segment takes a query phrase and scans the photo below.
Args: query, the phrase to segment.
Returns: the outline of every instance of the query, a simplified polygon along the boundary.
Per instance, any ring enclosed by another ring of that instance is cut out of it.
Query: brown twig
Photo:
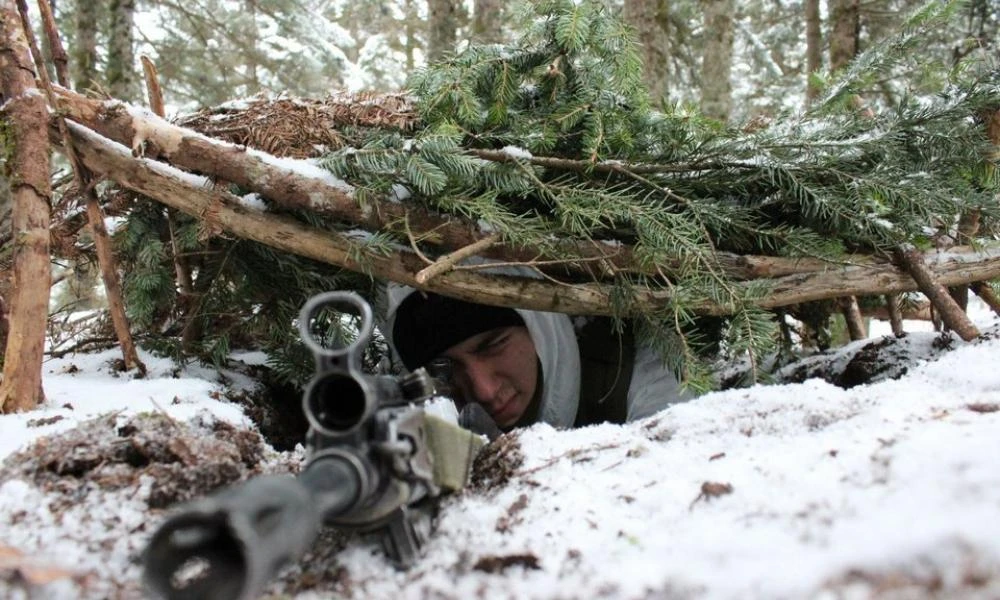
[[[416,273],[415,278],[418,284],[424,284],[429,280],[434,277],[450,270],[458,263],[466,258],[476,255],[496,243],[501,239],[499,234],[495,233],[474,243],[454,251],[440,258],[427,267]]]
[[[168,232],[175,271],[178,287],[182,296],[190,296],[193,292],[193,283],[189,267],[180,250],[176,234],[176,210],[168,207],[167,212],[167,218]],[[149,57],[141,54],[140,59],[143,69],[147,92],[147,98],[151,111],[158,116],[165,117],[165,111],[164,100],[155,65]]]
[[[67,87],[66,83],[69,79],[68,72],[68,57],[61,43],[53,43],[53,40],[58,40],[59,36],[51,6],[47,0],[41,0],[37,3],[41,16],[46,38],[48,41],[57,79],[63,87]]]

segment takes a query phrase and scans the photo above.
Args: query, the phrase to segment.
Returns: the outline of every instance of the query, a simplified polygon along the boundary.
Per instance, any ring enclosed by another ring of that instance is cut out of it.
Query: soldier
[[[579,427],[603,422],[622,423],[646,417],[674,403],[687,400],[690,396],[682,392],[676,379],[652,348],[636,345],[629,327],[615,332],[610,318],[571,318],[564,314],[497,307],[467,302],[390,283],[386,330],[392,347],[408,370],[423,367],[449,381],[451,395],[459,404],[473,402],[480,404],[503,431],[543,421],[557,428]]]

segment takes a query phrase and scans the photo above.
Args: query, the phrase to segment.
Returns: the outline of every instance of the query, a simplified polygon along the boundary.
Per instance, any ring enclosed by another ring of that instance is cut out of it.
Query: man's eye
[[[502,335],[487,341],[487,342],[482,348],[482,352],[492,352],[496,351],[500,349],[506,344],[509,339],[509,335]]]

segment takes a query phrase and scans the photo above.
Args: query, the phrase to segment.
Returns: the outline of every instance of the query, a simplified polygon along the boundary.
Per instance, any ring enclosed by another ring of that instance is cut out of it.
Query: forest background
[[[430,66],[473,46],[516,40],[546,6],[553,11],[566,3],[535,3],[535,13],[501,2],[186,2],[57,2],[53,11],[69,55],[69,80],[77,90],[142,104],[140,54],[155,66],[168,118],[260,94],[316,98],[342,90],[377,93],[399,91]],[[972,58],[996,67],[997,2],[940,3],[839,1],[835,2],[631,2],[606,4],[604,14],[619,16],[636,34],[643,86],[652,105],[675,119],[690,119],[701,127],[753,132],[792,111],[802,110],[830,88],[859,55],[869,62],[853,68],[868,71],[872,78],[855,77],[850,95],[861,113],[890,112],[924,94],[930,97],[948,88],[953,72]],[[174,324],[155,301],[164,289],[163,271],[171,267],[169,253],[140,234],[143,208],[129,209],[129,227],[116,231],[116,249],[125,264],[125,296],[131,322],[139,331],[164,333]],[[90,239],[72,237],[74,247],[61,254],[63,284],[53,303],[57,314],[81,308],[96,285],[96,253]],[[224,313],[208,311],[202,298],[194,312],[216,330],[208,333],[186,321],[180,346],[163,345],[163,336],[151,336],[146,342],[166,351],[198,354],[219,361],[235,343]],[[908,16],[918,9],[934,14],[933,26],[921,30],[919,58],[901,66],[892,60],[872,66],[894,49],[900,30],[914,25]],[[295,265],[299,285],[306,269],[314,280],[298,287],[304,292],[331,287],[339,275]],[[203,240],[205,232],[193,225],[173,239],[194,238],[183,250],[210,255],[224,252]],[[67,205],[78,193],[56,188],[54,206]],[[219,280],[204,261],[197,270],[209,285]],[[276,365],[286,375],[293,375],[293,359]],[[114,206],[114,186],[108,186],[104,206]],[[11,201],[4,201],[0,218],[9,220]],[[14,244],[0,237],[0,243],[8,257]],[[193,290],[191,297],[208,297],[206,290]],[[217,293],[218,306],[232,299]],[[274,264],[274,255],[256,265]],[[158,263],[158,272],[143,267]],[[172,299],[184,309],[183,297]]]

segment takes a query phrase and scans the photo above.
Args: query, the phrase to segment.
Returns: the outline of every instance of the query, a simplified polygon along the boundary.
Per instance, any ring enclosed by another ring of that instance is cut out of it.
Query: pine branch
[[[421,237],[423,242],[438,246],[445,251],[470,246],[489,236],[471,221],[436,214],[411,202],[374,201],[362,206],[343,188],[306,173],[277,168],[265,154],[248,152],[230,144],[206,138],[191,130],[175,126],[120,103],[94,100],[64,89],[56,88],[59,106],[72,119],[121,144],[134,146],[137,137],[144,139],[146,156],[163,160],[179,168],[234,183],[244,189],[257,192],[284,208],[310,210],[370,231],[393,230],[405,231],[404,222],[414,231],[434,234]],[[733,279],[751,279],[814,271],[836,263],[806,258],[785,259],[780,257],[752,256],[721,252],[716,256],[720,269]],[[587,273],[586,263],[597,260],[607,265],[611,271],[657,275],[657,270],[643,267],[628,243],[568,242],[554,244],[558,257],[578,257]],[[548,254],[535,247],[514,247],[500,244],[482,254],[486,257],[525,262],[547,260]],[[684,267],[679,261],[661,261],[657,267],[668,274]],[[875,259],[860,256],[843,258],[844,264],[864,263]],[[609,172],[627,168],[615,162],[604,165]],[[639,165],[629,165],[628,169],[639,174],[648,173]],[[570,161],[572,169],[582,169],[585,161]],[[560,268],[572,267],[571,263],[560,260]],[[501,163],[512,155],[500,152]]]
[[[266,244],[277,249],[354,270],[362,270],[362,266],[352,255],[352,240],[338,233],[307,226],[289,217],[264,213],[242,206],[234,195],[192,184],[190,175],[154,161],[133,157],[127,149],[70,122],[70,132],[86,166],[115,179],[119,184],[196,217],[211,219],[215,225],[232,234]],[[440,275],[421,286],[413,275],[426,265],[409,251],[399,250],[367,257],[373,276],[467,300],[505,306],[577,314],[615,315],[614,287],[595,283],[579,283],[568,287],[545,279],[517,278],[456,269]],[[760,293],[760,281],[737,285],[758,287],[756,307],[770,308],[847,295],[871,295],[917,291],[918,287],[909,275],[890,263],[870,262],[833,269],[829,264],[817,261],[822,270],[767,279],[768,294]],[[946,253],[930,253],[922,257],[930,273],[944,286],[1000,278],[1000,247],[987,245],[979,249],[955,248]],[[671,290],[637,289],[629,310],[632,314],[657,312],[673,300]],[[690,308],[695,312],[718,315],[730,314],[732,307],[703,299]]]

